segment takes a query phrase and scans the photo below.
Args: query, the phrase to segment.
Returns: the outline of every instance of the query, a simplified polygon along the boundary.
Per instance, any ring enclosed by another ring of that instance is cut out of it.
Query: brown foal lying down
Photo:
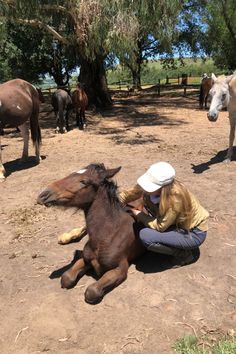
[[[76,207],[83,210],[85,215],[86,225],[89,239],[83,250],[82,257],[68,270],[62,275],[61,284],[63,288],[70,288],[74,286],[80,277],[84,275],[88,269],[93,268],[100,278],[86,289],[85,294],[85,300],[89,303],[97,303],[102,300],[105,293],[117,286],[126,279],[130,262],[131,262],[144,252],[144,248],[136,235],[135,231],[138,226],[132,216],[125,211],[117,196],[115,183],[109,179],[119,172],[120,167],[113,169],[106,169],[103,164],[92,164],[83,169],[49,185],[38,197],[38,203],[48,206],[53,205],[68,207]]]

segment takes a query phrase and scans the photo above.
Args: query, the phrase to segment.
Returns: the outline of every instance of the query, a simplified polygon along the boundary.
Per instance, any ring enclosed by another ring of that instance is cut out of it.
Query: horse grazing
[[[53,93],[52,97],[51,102],[56,116],[57,122],[56,132],[64,133],[69,130],[69,116],[70,112],[72,109],[72,100],[69,94],[66,90],[62,89],[58,89]]]
[[[8,126],[19,127],[21,133],[24,141],[23,150],[21,161],[28,159],[28,144],[29,138],[28,119],[30,123],[31,137],[34,145],[37,161],[40,162],[40,156],[41,134],[38,117],[39,115],[39,109],[40,99],[38,91],[33,85],[26,81],[19,79],[15,79],[6,82],[0,85],[0,127]],[[0,143],[0,180],[5,179],[5,170],[2,163],[1,148],[1,140]]]
[[[76,125],[80,128],[78,129],[82,129],[86,128],[86,124],[85,111],[87,109],[88,103],[88,98],[83,87],[79,82],[76,89],[72,94],[72,98],[73,106],[75,110],[76,114]]]
[[[131,215],[127,213],[118,199],[116,192],[117,187],[114,182],[110,180],[120,169],[120,167],[113,169],[106,169],[103,164],[91,164],[85,168],[51,184],[38,196],[37,202],[46,206],[53,205],[68,207],[75,207],[83,210],[85,215],[86,226],[89,237],[88,241],[84,247],[82,258],[77,261],[73,266],[62,275],[61,284],[63,288],[70,288],[74,286],[79,278],[83,276],[89,268],[93,268],[100,279],[88,287],[85,292],[85,301],[92,304],[101,301],[106,292],[117,286],[126,279],[130,261],[131,262],[144,252],[144,248],[135,233],[137,224]]]
[[[229,113],[230,130],[229,139],[229,146],[225,161],[226,162],[230,162],[232,158],[233,148],[233,144],[235,136],[236,118],[236,72],[235,74],[225,77],[224,75],[217,77],[212,73],[212,79],[214,83],[210,91],[210,94],[212,98],[211,104],[207,115],[209,120],[213,122],[216,122],[220,111],[226,107]]]
[[[199,101],[199,105],[202,110],[203,108],[207,109],[207,103],[209,95],[209,92],[213,84],[213,82],[212,78],[207,76],[207,74],[204,74],[201,83],[200,88]]]

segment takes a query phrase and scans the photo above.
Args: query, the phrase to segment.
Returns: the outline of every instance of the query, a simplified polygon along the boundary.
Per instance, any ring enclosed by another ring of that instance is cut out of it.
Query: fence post
[[[121,81],[119,79],[119,89],[121,92]]]
[[[186,96],[187,88],[187,86],[184,86],[184,96]]]
[[[166,84],[169,84],[169,78],[167,74],[166,79]]]

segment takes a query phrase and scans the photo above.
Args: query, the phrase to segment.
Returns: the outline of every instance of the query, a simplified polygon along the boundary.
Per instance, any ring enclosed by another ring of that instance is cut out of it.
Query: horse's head
[[[212,75],[213,85],[209,93],[211,97],[211,103],[208,114],[207,115],[209,120],[215,122],[217,119],[220,111],[224,108],[228,106],[229,101],[230,97],[229,90],[229,83],[232,79],[233,75],[226,77],[223,75],[218,77],[218,79],[213,73]]]
[[[91,164],[83,169],[73,173],[66,177],[51,184],[44,190],[40,194],[37,199],[38,204],[43,204],[47,206],[54,205],[59,205],[67,207],[76,207],[82,209],[87,209],[91,205],[95,198],[98,189],[104,182],[118,173],[121,167],[113,169],[106,169],[103,164]]]

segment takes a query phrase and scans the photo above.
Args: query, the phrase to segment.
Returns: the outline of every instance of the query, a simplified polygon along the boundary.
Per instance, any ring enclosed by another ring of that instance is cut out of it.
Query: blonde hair
[[[185,186],[177,180],[172,181],[174,182],[162,187],[161,193],[161,197],[159,209],[160,215],[164,216],[169,208],[172,208],[177,214],[177,219],[176,224],[180,226],[189,232],[193,214],[190,194]]]

